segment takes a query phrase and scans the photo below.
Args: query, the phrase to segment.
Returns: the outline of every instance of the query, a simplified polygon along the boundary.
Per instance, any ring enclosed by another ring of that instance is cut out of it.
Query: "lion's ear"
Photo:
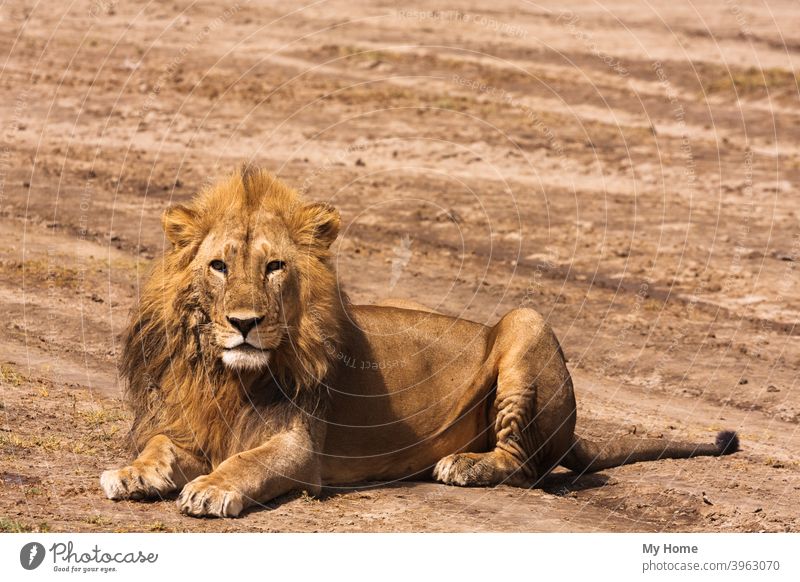
[[[302,242],[306,244],[318,244],[328,249],[338,236],[340,224],[340,216],[338,210],[329,204],[319,203],[314,203],[303,206],[298,210],[299,226]]]
[[[162,225],[165,233],[170,242],[177,247],[183,247],[193,240],[197,236],[198,228],[196,211],[182,205],[173,205],[166,210],[162,217]]]

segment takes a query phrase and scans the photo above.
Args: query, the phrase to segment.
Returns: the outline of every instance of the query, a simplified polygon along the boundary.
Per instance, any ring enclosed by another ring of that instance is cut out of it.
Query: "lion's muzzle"
[[[260,369],[265,367],[269,364],[270,356],[270,350],[274,349],[280,342],[279,326],[266,324],[264,316],[251,313],[244,314],[234,313],[225,317],[230,327],[221,330],[218,336],[220,345],[223,349],[222,358],[223,363],[230,368],[239,369]]]

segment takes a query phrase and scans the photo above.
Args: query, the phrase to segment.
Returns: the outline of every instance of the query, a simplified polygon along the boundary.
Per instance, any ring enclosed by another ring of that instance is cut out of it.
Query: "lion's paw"
[[[206,475],[197,478],[186,485],[177,499],[177,506],[182,513],[195,517],[237,517],[245,507],[243,494],[231,487],[222,483],[212,475]]]
[[[502,484],[522,486],[527,482],[527,477],[520,469],[520,465],[507,455],[493,451],[485,453],[459,453],[450,455],[443,458],[435,465],[433,472],[434,479],[450,485],[467,486],[489,486]]]
[[[160,497],[176,489],[174,482],[155,467],[148,467],[142,468],[134,466],[129,466],[118,470],[107,470],[101,474],[100,483],[107,497],[112,500],[133,499],[140,499]]]
[[[474,482],[474,478],[473,474],[475,465],[480,459],[479,455],[468,453],[460,453],[446,456],[439,461],[435,466],[433,472],[433,478],[445,484],[462,486],[479,485],[479,483]]]

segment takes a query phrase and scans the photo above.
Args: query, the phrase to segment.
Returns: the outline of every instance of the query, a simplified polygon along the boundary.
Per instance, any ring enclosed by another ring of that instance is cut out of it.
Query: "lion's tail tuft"
[[[720,455],[728,455],[739,451],[740,449],[739,437],[735,431],[730,431],[726,430],[718,433],[715,442]]]

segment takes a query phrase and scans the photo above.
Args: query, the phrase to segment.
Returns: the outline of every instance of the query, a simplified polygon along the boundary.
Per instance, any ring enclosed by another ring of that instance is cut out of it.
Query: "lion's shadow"
[[[537,488],[547,493],[558,496],[565,496],[575,492],[598,488],[608,485],[610,478],[602,473],[577,473],[569,471],[552,472],[542,479]]]
[[[378,490],[394,490],[403,491],[422,484],[435,484],[446,490],[450,486],[429,481],[413,481],[412,480],[388,483],[376,482],[367,482],[329,487],[323,487],[321,493],[312,498],[304,493],[296,492],[287,493],[268,502],[252,506],[244,510],[242,516],[260,512],[273,510],[287,503],[300,500],[323,502],[344,496]],[[582,474],[566,471],[560,471],[548,475],[531,487],[552,495],[563,497],[575,492],[605,487],[611,478],[601,473]]]

